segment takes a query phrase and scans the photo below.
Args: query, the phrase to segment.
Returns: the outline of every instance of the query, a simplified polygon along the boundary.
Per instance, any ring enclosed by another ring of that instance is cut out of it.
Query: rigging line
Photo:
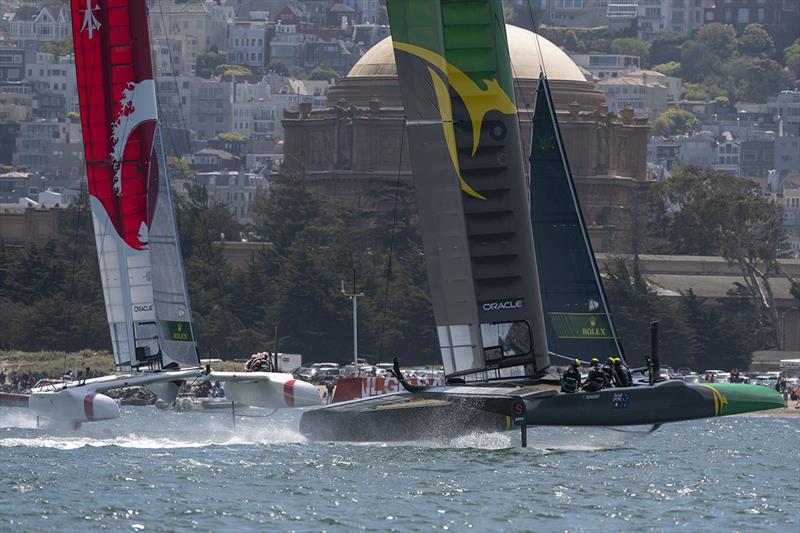
[[[384,338],[390,285],[392,270],[393,253],[397,221],[400,180],[402,169],[402,165],[406,126],[404,120],[401,130],[400,149],[396,177],[392,228],[390,236],[389,254],[388,257],[386,275],[386,284],[384,298],[384,303],[378,354],[378,362],[380,363],[382,359],[384,344]]]
[[[75,280],[77,268],[78,243],[80,235],[80,231],[81,217],[83,209],[83,197],[84,187],[83,180],[81,180],[81,202],[79,203],[75,227],[75,236],[73,244],[72,272],[71,275],[70,287],[68,294],[73,295],[75,286]],[[73,307],[72,302],[68,305],[66,331],[64,363],[64,371],[62,375],[67,373],[69,343],[70,345],[72,312]],[[85,168],[85,160],[82,166],[81,174]]]
[[[531,0],[526,1],[529,13],[529,17],[533,31],[535,36],[535,40],[537,48],[537,52],[539,60],[540,68],[540,72],[546,79],[547,75],[544,59],[541,48],[539,37],[539,32],[536,23],[531,2]]]

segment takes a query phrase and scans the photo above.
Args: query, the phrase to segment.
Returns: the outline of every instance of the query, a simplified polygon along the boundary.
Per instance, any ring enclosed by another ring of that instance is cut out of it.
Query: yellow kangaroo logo
[[[450,157],[459,178],[461,189],[469,195],[482,200],[487,199],[475,190],[463,179],[458,158],[450,97],[448,83],[458,94],[464,103],[470,116],[473,131],[472,156],[477,152],[482,124],[485,116],[489,111],[496,110],[507,115],[514,115],[517,111],[516,106],[496,80],[482,80],[486,88],[481,88],[461,70],[447,62],[443,57],[422,47],[402,42],[394,42],[394,48],[411,54],[424,60],[446,76],[446,82],[439,73],[429,66],[428,71],[431,77],[442,121],[443,132]]]

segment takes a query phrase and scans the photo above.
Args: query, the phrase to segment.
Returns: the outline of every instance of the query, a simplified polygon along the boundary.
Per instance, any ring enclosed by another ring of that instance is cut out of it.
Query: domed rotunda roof
[[[513,25],[506,25],[506,29],[514,78],[521,79],[538,79],[540,71],[540,62],[537,47],[537,35],[530,31]],[[397,74],[392,41],[391,37],[387,37],[368,50],[365,54],[350,70],[346,77],[393,76]],[[548,40],[539,35],[538,44],[541,49],[548,80],[564,80],[585,82],[586,79],[579,68],[564,51]]]
[[[592,111],[605,103],[604,95],[595,89],[593,83],[587,81],[581,70],[564,51],[548,40],[535,34],[529,30],[506,24],[506,28],[518,106],[522,109],[529,109],[533,102],[533,95],[540,72],[539,47],[544,60],[544,67],[552,88],[556,107],[561,110],[567,110],[572,102],[578,103],[581,111]],[[377,99],[382,107],[402,107],[393,48],[391,37],[387,37],[368,50],[344,77],[328,90],[327,103],[332,106],[342,101],[359,106],[368,106],[372,100]]]

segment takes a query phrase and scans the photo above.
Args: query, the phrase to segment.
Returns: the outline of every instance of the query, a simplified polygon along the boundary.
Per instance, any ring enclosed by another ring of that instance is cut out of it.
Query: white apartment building
[[[65,107],[62,115],[72,112],[79,112],[76,75],[73,56],[59,57],[49,53],[31,52],[27,62],[26,69],[26,80],[40,92],[54,94],[64,98]]]

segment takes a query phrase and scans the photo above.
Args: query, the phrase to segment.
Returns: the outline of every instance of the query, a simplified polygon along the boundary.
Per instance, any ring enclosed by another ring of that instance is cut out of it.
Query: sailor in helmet
[[[579,369],[581,365],[581,361],[579,359],[575,359],[563,374],[561,380],[561,392],[568,393],[575,393],[580,389],[581,383],[581,374]]]
[[[583,390],[589,392],[595,392],[603,389],[606,381],[605,375],[600,367],[600,361],[596,358],[591,358],[591,367],[585,385],[583,386]]]
[[[632,375],[628,367],[622,361],[618,356],[613,359],[613,367],[615,379],[618,387],[629,387],[633,385]]]
[[[601,369],[606,380],[604,388],[615,386],[621,386],[616,378],[614,371],[614,358],[610,356],[602,366]]]

